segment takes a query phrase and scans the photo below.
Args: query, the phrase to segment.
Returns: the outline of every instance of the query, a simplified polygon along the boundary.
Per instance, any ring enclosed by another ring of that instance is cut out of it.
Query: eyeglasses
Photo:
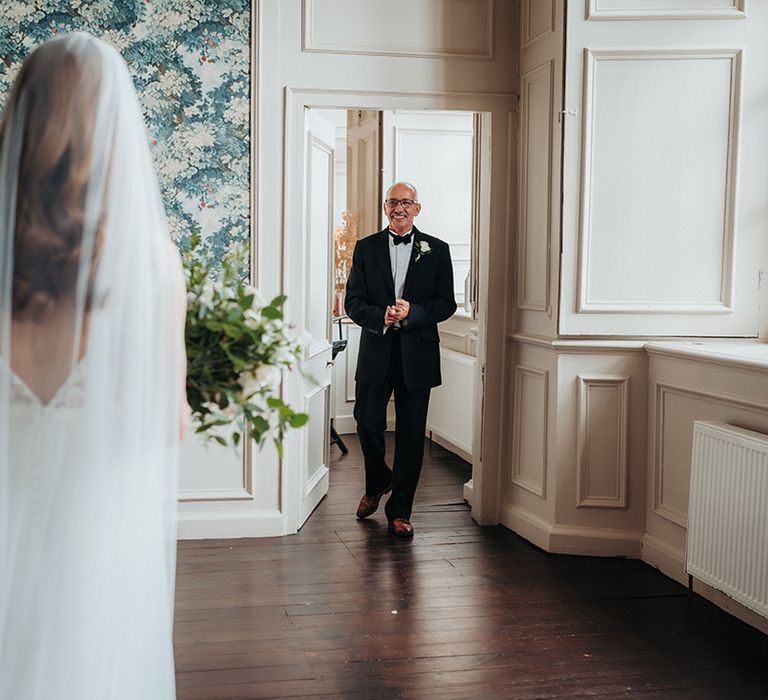
[[[401,204],[404,209],[408,209],[416,203],[413,199],[396,199],[393,198],[385,200],[385,205],[390,208],[394,208]]]

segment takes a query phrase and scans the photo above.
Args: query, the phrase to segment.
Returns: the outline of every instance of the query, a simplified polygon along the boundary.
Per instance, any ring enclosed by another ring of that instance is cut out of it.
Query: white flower
[[[421,240],[416,242],[417,252],[414,262],[416,262],[423,256],[430,254],[432,251],[427,241]]]
[[[259,367],[256,372],[256,379],[260,382],[262,386],[272,389],[276,388],[279,384],[281,377],[280,369],[272,365],[268,365],[264,364]]]
[[[206,279],[203,285],[203,289],[200,295],[200,305],[209,309],[213,309],[213,300],[215,292],[215,287],[213,283],[210,279]]]
[[[235,96],[230,101],[228,107],[223,114],[224,118],[228,121],[235,124],[244,124],[249,116],[250,104],[247,98],[243,96]]]
[[[11,3],[11,5],[5,9],[7,19],[16,23],[25,19],[36,12],[36,6],[32,3]]]
[[[253,295],[253,301],[249,310],[250,311],[258,311],[265,306],[266,302],[260,290],[249,284],[244,286],[245,295]]]
[[[243,390],[243,395],[247,398],[252,396],[264,388],[271,389],[275,389],[279,383],[281,378],[281,373],[278,367],[272,365],[262,364],[257,368],[255,372],[244,372],[239,375],[238,382]]]
[[[181,93],[185,86],[186,81],[185,76],[181,74],[178,70],[173,69],[169,69],[159,75],[158,80],[158,84],[161,91],[170,97],[178,97]]]

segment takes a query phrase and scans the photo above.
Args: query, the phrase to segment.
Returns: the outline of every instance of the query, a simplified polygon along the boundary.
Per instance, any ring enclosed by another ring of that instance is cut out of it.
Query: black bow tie
[[[396,234],[389,230],[389,234],[392,238],[395,245],[401,244],[402,243],[406,244],[410,243],[412,232],[405,235],[400,235]]]

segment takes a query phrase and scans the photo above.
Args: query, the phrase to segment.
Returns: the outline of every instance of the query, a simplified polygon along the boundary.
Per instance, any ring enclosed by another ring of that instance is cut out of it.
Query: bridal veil
[[[175,697],[172,639],[177,458],[184,376],[183,328],[184,292],[178,255],[170,241],[139,103],[126,64],[114,49],[89,35],[77,33],[54,39],[37,48],[23,65],[3,114],[0,136],[0,697],[9,699],[158,700]]]

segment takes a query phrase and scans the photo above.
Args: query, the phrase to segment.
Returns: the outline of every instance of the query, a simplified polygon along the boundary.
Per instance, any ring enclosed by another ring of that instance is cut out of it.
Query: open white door
[[[335,132],[332,124],[318,115],[317,111],[307,110],[305,124],[305,172],[303,206],[304,238],[304,281],[306,293],[303,316],[306,329],[311,337],[304,352],[302,387],[304,411],[310,415],[308,425],[303,432],[303,442],[299,463],[299,498],[297,527],[301,527],[327,492],[329,484],[328,456],[329,452],[329,424],[332,347],[331,341],[333,192]]]

